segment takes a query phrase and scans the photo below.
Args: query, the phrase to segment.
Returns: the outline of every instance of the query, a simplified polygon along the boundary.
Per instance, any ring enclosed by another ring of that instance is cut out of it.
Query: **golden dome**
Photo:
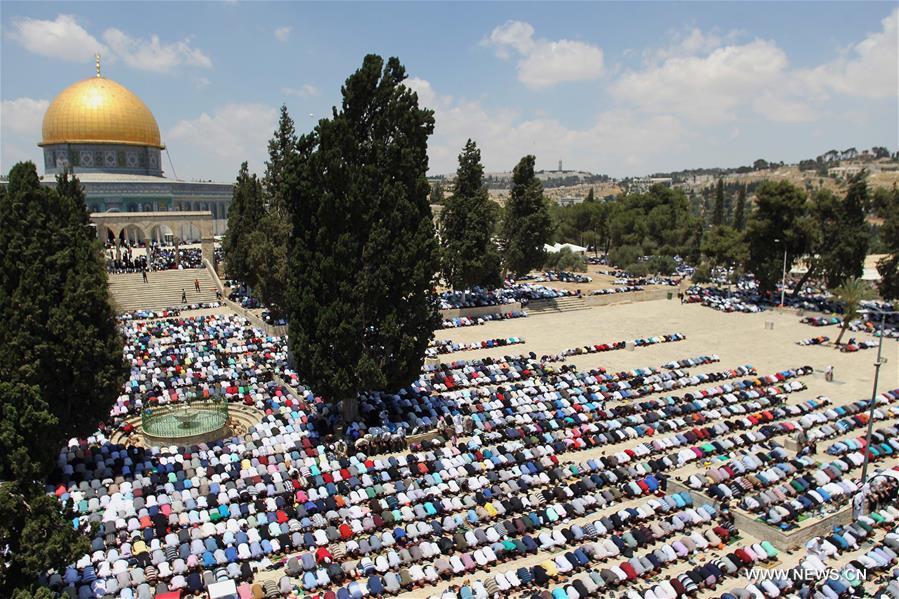
[[[71,85],[59,94],[50,105],[43,119],[41,146],[60,143],[104,143],[148,146],[163,148],[157,123],[149,108],[133,93],[123,86],[111,80],[96,76]]]

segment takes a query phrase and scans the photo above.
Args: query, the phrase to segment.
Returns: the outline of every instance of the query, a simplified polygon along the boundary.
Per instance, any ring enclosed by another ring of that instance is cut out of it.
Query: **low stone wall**
[[[734,524],[737,529],[760,541],[768,541],[780,549],[792,550],[803,546],[810,540],[815,537],[829,534],[835,526],[848,524],[852,521],[851,506],[848,505],[834,513],[818,519],[813,523],[808,523],[790,531],[785,531],[758,520],[752,515],[737,507],[731,506],[731,511],[734,517]],[[669,478],[669,491],[674,493],[685,491],[710,503],[717,504],[717,500],[678,481]]]
[[[672,293],[675,299],[678,291],[676,287],[655,287],[641,291],[620,293],[605,295],[587,295],[583,296],[585,304],[592,307],[634,302],[651,301],[655,300],[666,299],[668,293]]]
[[[498,305],[452,309],[440,310],[441,317],[444,319],[467,317],[471,318],[488,314],[492,314],[522,311],[522,307],[519,301],[514,303]]]

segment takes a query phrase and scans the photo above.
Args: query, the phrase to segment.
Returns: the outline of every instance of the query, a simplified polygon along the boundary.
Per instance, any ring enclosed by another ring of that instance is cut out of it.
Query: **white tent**
[[[568,243],[563,244],[557,243],[552,245],[548,244],[544,244],[544,251],[551,253],[557,253],[564,248],[568,248],[571,252],[583,254],[587,251],[587,247],[579,246],[574,244]]]

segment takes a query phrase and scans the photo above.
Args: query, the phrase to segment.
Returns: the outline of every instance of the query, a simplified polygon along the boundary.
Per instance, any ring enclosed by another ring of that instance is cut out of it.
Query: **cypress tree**
[[[234,187],[228,217],[228,228],[223,243],[228,276],[239,280],[251,286],[255,286],[257,279],[255,270],[250,261],[251,248],[250,243],[253,232],[257,229],[264,213],[261,184],[255,174],[250,175],[246,161],[241,166]]]
[[[37,574],[50,568],[60,569],[88,548],[86,540],[73,530],[56,499],[45,495],[38,480],[50,472],[57,452],[70,437],[84,437],[94,432],[99,421],[107,417],[127,373],[122,358],[122,342],[109,301],[107,278],[100,245],[89,220],[80,183],[66,174],[60,175],[56,189],[41,188],[34,164],[20,162],[10,171],[8,188],[0,191],[0,323],[0,445],[0,505],[0,545],[8,551],[0,569],[0,595],[13,596],[11,589],[32,587]]]
[[[342,88],[342,104],[311,133],[302,137],[288,177],[288,196],[293,225],[289,263],[289,341],[299,375],[313,390],[331,403],[342,402],[345,423],[357,417],[359,391],[393,389],[411,383],[419,374],[425,350],[439,320],[434,286],[438,265],[438,249],[429,202],[427,140],[434,127],[433,112],[419,107],[417,95],[403,84],[407,74],[398,59],[367,55],[360,69],[349,77]]]
[[[733,219],[733,226],[738,231],[744,231],[746,224],[746,217],[745,213],[746,207],[746,188],[745,185],[740,187],[738,194],[736,206]]]
[[[452,194],[440,214],[442,259],[442,271],[445,280],[455,289],[463,289],[477,286],[494,287],[501,282],[499,253],[492,239],[495,217],[495,211],[484,182],[480,151],[470,138],[459,156],[459,164]]]
[[[509,271],[518,276],[526,274],[531,270],[542,266],[545,259],[544,245],[549,241],[551,233],[551,220],[547,203],[543,195],[543,186],[534,174],[535,156],[529,155],[522,158],[514,168],[510,198],[506,205],[503,224],[504,258],[506,267]]]
[[[724,216],[725,212],[724,199],[724,189],[723,180],[719,178],[717,184],[712,224],[716,226],[724,225]]]
[[[865,219],[865,211],[868,201],[867,172],[863,170],[850,179],[846,195],[836,208],[836,225],[826,234],[830,239],[829,252],[822,252],[822,264],[826,277],[827,286],[832,289],[840,286],[845,280],[861,277],[869,243],[870,232]]]
[[[431,186],[431,192],[429,201],[431,205],[442,205],[444,202],[444,194],[442,182],[438,181]]]
[[[286,188],[285,181],[286,170],[291,159],[296,154],[298,141],[295,131],[295,124],[288,112],[286,105],[281,105],[278,126],[268,144],[268,150],[269,158],[266,162],[266,169],[262,180],[268,207],[282,216],[286,216],[286,202],[284,194]]]

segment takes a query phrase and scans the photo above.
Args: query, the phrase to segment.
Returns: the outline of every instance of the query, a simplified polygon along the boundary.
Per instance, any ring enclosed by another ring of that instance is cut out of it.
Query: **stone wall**
[[[635,302],[659,300],[667,298],[667,293],[672,293],[676,299],[677,289],[674,287],[654,287],[635,292],[631,292],[603,295],[588,295],[584,296],[584,303],[590,307]]]

